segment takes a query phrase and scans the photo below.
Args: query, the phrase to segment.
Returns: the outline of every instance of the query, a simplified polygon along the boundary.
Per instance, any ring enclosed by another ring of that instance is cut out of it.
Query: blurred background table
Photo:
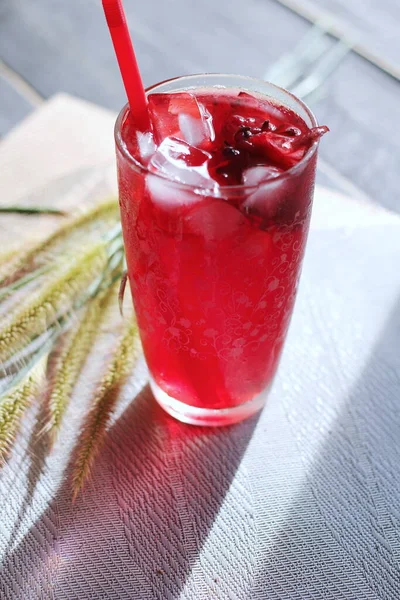
[[[334,23],[336,32],[350,37],[362,54],[370,56],[376,64],[367,61],[355,52],[350,52],[329,79],[312,105],[320,122],[328,124],[332,130],[321,146],[321,178],[330,177],[354,196],[355,189],[388,208],[399,212],[400,132],[399,71],[400,43],[399,39],[400,3],[396,0],[260,0],[180,0],[143,2],[126,0],[126,9],[146,86],[176,75],[208,71],[240,73],[262,78],[272,64],[292,49],[310,28],[310,24],[328,16]],[[36,106],[55,93],[65,91],[117,111],[124,102],[124,94],[99,0],[39,0],[33,4],[30,0],[0,0],[0,134],[4,134]]]

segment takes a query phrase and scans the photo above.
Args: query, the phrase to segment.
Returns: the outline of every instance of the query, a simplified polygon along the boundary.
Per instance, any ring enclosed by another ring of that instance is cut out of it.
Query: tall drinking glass
[[[307,238],[313,196],[318,140],[314,140],[299,162],[284,172],[267,181],[223,186],[211,189],[170,180],[160,173],[152,172],[130,153],[123,129],[130,112],[126,105],[118,116],[115,132],[121,215],[129,278],[144,352],[150,374],[151,387],[157,401],[169,413],[181,421],[202,425],[223,425],[239,421],[258,411],[263,405],[277,368],[292,312]],[[173,79],[156,85],[147,90],[147,94],[202,90],[215,91],[216,103],[222,88],[241,90],[270,100],[293,111],[311,128],[317,126],[316,119],[304,103],[288,92],[272,84],[245,77],[225,75],[196,75]]]

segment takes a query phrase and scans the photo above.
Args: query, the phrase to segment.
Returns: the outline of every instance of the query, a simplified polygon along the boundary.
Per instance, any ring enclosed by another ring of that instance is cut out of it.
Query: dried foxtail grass
[[[66,334],[62,348],[52,366],[52,374],[49,384],[46,402],[46,408],[47,418],[42,431],[48,435],[50,442],[54,443],[59,431],[62,420],[70,399],[73,388],[87,358],[100,324],[116,291],[115,286],[112,287],[92,300],[84,311],[80,321],[73,329]]]
[[[0,261],[0,285],[14,281],[22,275],[33,268],[38,264],[42,264],[44,259],[48,256],[53,257],[60,245],[63,250],[63,243],[71,239],[74,234],[85,233],[85,229],[97,225],[103,221],[107,224],[118,222],[118,202],[116,198],[111,198],[75,216],[59,227],[53,234],[42,241],[32,246],[25,251],[19,252],[13,255],[11,261]]]
[[[127,329],[121,335],[117,343],[111,359],[106,368],[105,373],[100,383],[91,405],[78,442],[72,469],[72,493],[75,500],[89,476],[96,456],[102,444],[108,423],[117,401],[121,385],[133,368],[140,350],[140,343],[136,321],[132,321]]]
[[[89,288],[95,278],[100,275],[107,265],[108,257],[105,241],[100,241],[82,253],[77,253],[74,260],[69,261],[44,282],[42,289],[31,296],[30,300],[20,308],[16,310],[6,322],[0,326],[0,363],[8,360],[36,337],[43,333],[57,318],[61,313],[73,307],[74,301]]]
[[[116,199],[111,199],[69,220],[46,240],[27,249],[4,256],[0,263],[0,297],[3,315],[0,319],[0,371],[4,374],[0,381],[3,393],[0,397],[0,459],[5,457],[15,437],[22,415],[34,396],[38,394],[44,365],[51,350],[54,360],[49,371],[50,383],[45,398],[47,413],[42,431],[51,442],[56,438],[74,386],[93,345],[98,328],[113,298],[117,298],[116,281],[121,278],[124,262],[121,229],[118,218],[118,204]],[[72,474],[73,497],[77,496],[90,473],[95,458],[101,445],[113,410],[117,401],[121,385],[135,363],[140,347],[136,321],[129,321],[118,338],[110,359],[105,364],[105,373],[96,390],[78,442]],[[76,311],[79,322],[71,328],[72,316]],[[120,296],[121,302],[126,278],[124,278]],[[56,345],[61,338],[63,343]]]
[[[47,359],[45,356],[29,373],[25,378],[6,395],[0,397],[0,464],[3,463],[14,441],[19,426],[20,420],[25,410],[35,396],[38,394],[40,385],[44,374],[44,367]]]

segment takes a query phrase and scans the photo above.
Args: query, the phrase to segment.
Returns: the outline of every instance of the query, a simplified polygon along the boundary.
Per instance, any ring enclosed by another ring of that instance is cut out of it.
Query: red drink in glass
[[[121,214],[130,283],[144,351],[156,400],[171,414],[188,423],[216,425],[231,423],[247,417],[262,406],[276,370],[292,312],[308,230],[314,185],[318,139],[326,129],[318,127],[312,114],[299,100],[275,86],[247,78],[209,75],[181,78],[155,86],[148,93],[153,132],[142,134],[132,128],[127,107],[120,113],[116,128],[117,154]]]

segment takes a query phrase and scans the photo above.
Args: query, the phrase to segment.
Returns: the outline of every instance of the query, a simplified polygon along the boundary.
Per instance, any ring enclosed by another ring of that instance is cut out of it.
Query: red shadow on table
[[[130,600],[150,598],[178,599],[188,578],[192,573],[191,588],[210,596],[217,585],[219,574],[207,569],[207,558],[200,557],[201,551],[229,490],[258,419],[254,417],[240,424],[220,429],[194,427],[177,422],[159,408],[147,385],[130,404],[108,432],[105,444],[96,462],[92,479],[76,502],[72,505],[69,481],[64,483],[50,505],[3,564],[3,597],[7,600],[29,592],[33,598],[42,598],[43,590],[56,600],[80,598],[126,598]],[[247,517],[251,529],[252,516],[241,513],[241,529]],[[14,578],[18,564],[21,577],[20,583]],[[197,582],[196,569],[199,559],[202,563]]]

